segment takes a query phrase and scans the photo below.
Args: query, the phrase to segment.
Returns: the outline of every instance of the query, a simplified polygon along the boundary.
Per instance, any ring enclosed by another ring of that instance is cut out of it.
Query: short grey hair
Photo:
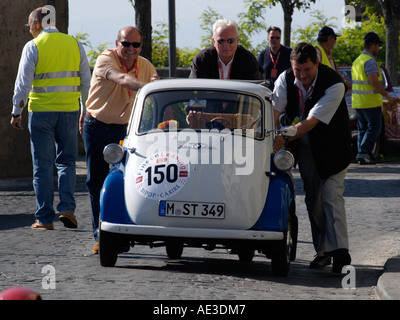
[[[215,33],[218,28],[226,29],[233,26],[235,28],[237,35],[238,33],[238,26],[236,22],[232,20],[228,19],[219,19],[221,20],[217,20],[213,25],[213,38],[215,34]]]

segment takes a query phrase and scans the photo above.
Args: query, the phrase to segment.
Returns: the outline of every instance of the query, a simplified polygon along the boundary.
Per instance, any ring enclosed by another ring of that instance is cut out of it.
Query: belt
[[[123,126],[127,127],[128,124],[108,124],[100,121],[95,118],[87,111],[86,112],[86,116],[87,116],[98,123],[105,126],[118,126],[125,127]]]
[[[88,111],[86,111],[86,115],[90,118],[95,119]]]

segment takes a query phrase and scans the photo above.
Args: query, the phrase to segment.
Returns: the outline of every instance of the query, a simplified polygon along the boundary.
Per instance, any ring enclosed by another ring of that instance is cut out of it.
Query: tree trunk
[[[280,0],[284,15],[284,32],[283,30],[284,38],[284,42],[283,44],[288,47],[290,47],[291,41],[291,29],[292,17],[294,10],[294,4],[289,0]]]
[[[388,70],[391,79],[394,85],[398,85],[399,81],[397,72],[398,66],[399,39],[400,17],[400,4],[398,0],[387,0],[383,1],[380,1],[385,20],[386,30],[386,67]]]
[[[0,177],[25,176],[32,176],[32,165],[30,149],[30,138],[27,124],[28,112],[24,109],[22,113],[24,130],[20,131],[14,130],[10,124],[12,108],[12,99],[19,62],[24,45],[32,38],[28,28],[24,26],[28,21],[29,14],[36,8],[49,4],[54,6],[56,10],[56,24],[60,31],[66,32],[68,27],[68,0],[47,1],[31,0],[1,0],[0,5],[0,38],[3,44],[0,48],[0,100],[2,103],[0,110],[0,120],[2,124],[0,127],[0,133],[2,145],[0,149],[0,160],[1,166],[0,173]]]
[[[151,13],[151,0],[136,0],[132,2],[134,3],[136,27],[142,31],[143,37],[143,45],[141,55],[151,61],[152,61],[152,39],[151,34],[152,36]]]

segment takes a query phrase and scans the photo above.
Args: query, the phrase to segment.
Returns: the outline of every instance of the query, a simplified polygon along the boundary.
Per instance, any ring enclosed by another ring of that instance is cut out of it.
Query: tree
[[[397,85],[399,81],[397,72],[398,70],[398,64],[399,60],[398,56],[399,50],[399,39],[400,17],[400,2],[397,0],[378,0],[382,10],[385,21],[386,27],[386,67],[394,84]]]
[[[283,32],[284,36],[284,46],[290,46],[291,38],[291,26],[293,13],[295,8],[299,10],[305,10],[309,9],[311,4],[316,2],[316,0],[254,0],[260,3],[270,7],[275,6],[280,3],[282,7],[284,15],[284,28]]]
[[[352,65],[353,61],[356,59],[363,49],[364,42],[363,41],[364,36],[369,32],[373,31],[377,33],[381,39],[385,40],[385,26],[383,18],[370,13],[367,11],[364,15],[364,19],[363,23],[352,26],[345,27],[340,30],[340,35],[333,50],[333,54],[337,65]],[[294,33],[294,40],[291,46],[293,46],[298,42],[303,41],[315,44],[317,40],[319,30],[324,26],[329,26],[335,29],[338,29],[331,20],[336,20],[336,18],[327,19],[323,13],[319,11],[313,11],[311,14],[312,20],[306,27],[297,29]],[[378,65],[383,66],[385,65],[385,48],[382,48],[379,52],[376,58]]]
[[[323,12],[319,10],[315,10],[310,13],[311,19],[310,23],[305,27],[296,26],[295,30],[293,33],[293,39],[291,42],[291,47],[293,47],[299,42],[303,42],[316,43],[317,41],[319,31],[325,26],[329,26],[336,30],[336,25],[331,21],[338,19],[334,17],[328,19],[323,13]]]
[[[90,66],[94,67],[96,61],[98,56],[104,51],[106,50],[110,43],[106,43],[100,44],[97,48],[93,48],[92,44],[91,43],[88,39],[89,35],[86,33],[76,33],[74,36],[83,46],[89,49],[87,55],[89,63]]]
[[[136,27],[142,31],[143,39],[142,37],[143,43],[141,55],[151,61],[152,61],[152,50],[151,46],[152,40],[152,36],[151,13],[151,0],[128,0],[134,8],[135,12],[135,19]]]
[[[400,31],[399,33],[400,23],[400,2],[397,0],[353,0],[351,1],[347,0],[351,6],[367,6],[367,12],[374,12],[383,15],[386,28],[386,42],[385,40],[386,48],[386,67],[394,84],[398,85],[398,78],[397,73],[399,60],[398,56],[399,52],[399,39]]]

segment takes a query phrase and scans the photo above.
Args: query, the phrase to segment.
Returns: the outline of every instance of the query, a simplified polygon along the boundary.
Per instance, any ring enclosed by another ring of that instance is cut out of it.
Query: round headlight
[[[290,170],[294,165],[294,157],[289,151],[285,150],[280,150],[282,151],[277,152],[274,157],[273,160],[275,165],[278,170],[285,171]]]
[[[114,164],[118,163],[122,160],[124,155],[124,151],[122,147],[118,144],[113,143],[106,146],[103,151],[103,156],[105,161],[110,164]]]

